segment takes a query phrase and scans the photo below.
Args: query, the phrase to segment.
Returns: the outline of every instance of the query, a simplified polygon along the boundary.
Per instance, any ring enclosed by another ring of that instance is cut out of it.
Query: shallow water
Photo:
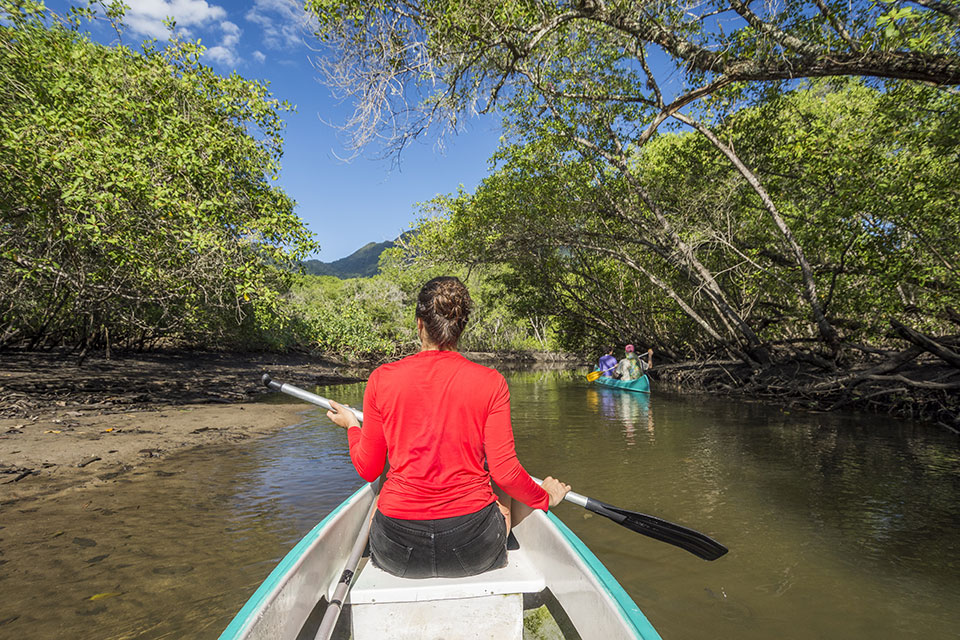
[[[665,638],[949,638],[960,628],[960,452],[956,438],[929,427],[868,416],[796,413],[773,406],[669,394],[655,389],[652,397],[588,386],[579,375],[547,372],[509,374],[518,453],[531,474],[560,476],[582,493],[625,508],[656,515],[707,533],[731,548],[728,556],[708,563],[672,546],[648,539],[566,503],[556,511],[607,565]],[[361,483],[349,463],[344,432],[331,426],[320,411],[309,410],[301,422],[268,437],[236,447],[189,452],[121,478],[111,488],[67,493],[52,501],[3,508],[0,525],[0,638],[215,638],[289,547]],[[354,404],[361,403],[362,385],[321,388],[321,394]]]

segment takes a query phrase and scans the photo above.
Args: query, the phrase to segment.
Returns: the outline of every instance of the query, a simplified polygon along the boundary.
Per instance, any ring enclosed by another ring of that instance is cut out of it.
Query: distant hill
[[[314,259],[303,261],[304,273],[314,275],[329,275],[342,279],[358,277],[371,277],[377,274],[379,257],[384,250],[395,246],[394,241],[376,243],[370,242],[348,256],[329,263]]]

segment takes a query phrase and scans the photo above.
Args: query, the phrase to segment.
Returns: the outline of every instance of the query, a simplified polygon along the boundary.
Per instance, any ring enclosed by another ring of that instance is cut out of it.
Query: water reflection
[[[608,421],[622,424],[625,440],[628,446],[633,446],[638,431],[643,432],[650,442],[655,441],[654,417],[651,408],[651,394],[641,394],[622,390],[590,387],[586,391],[586,402],[588,408],[599,413]]]

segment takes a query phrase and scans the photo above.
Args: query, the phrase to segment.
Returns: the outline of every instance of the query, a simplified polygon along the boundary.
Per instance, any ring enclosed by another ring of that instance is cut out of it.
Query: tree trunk
[[[775,225],[791,249],[801,272],[803,284],[803,295],[809,306],[821,337],[835,355],[840,350],[840,340],[836,330],[826,318],[819,300],[813,273],[805,254],[768,194],[755,174],[744,164],[733,150],[722,142],[712,131],[699,122],[680,113],[674,113],[673,117],[693,127],[712,143],[735,167],[757,194],[773,220]]]

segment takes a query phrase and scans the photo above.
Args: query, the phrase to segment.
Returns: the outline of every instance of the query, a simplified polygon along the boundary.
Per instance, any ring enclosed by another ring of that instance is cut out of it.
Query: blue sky
[[[381,150],[372,147],[365,156],[346,162],[340,159],[349,155],[344,134],[332,126],[344,123],[352,112],[351,105],[336,101],[309,62],[316,44],[305,29],[305,17],[299,0],[124,0],[129,7],[125,20],[124,44],[132,46],[147,38],[167,39],[168,33],[162,20],[173,16],[180,31],[208,47],[204,61],[221,74],[236,71],[245,77],[269,81],[274,95],[297,106],[297,113],[287,113],[281,186],[298,202],[296,210],[320,243],[319,260],[331,261],[348,255],[366,243],[395,239],[416,217],[415,203],[425,201],[438,194],[455,192],[460,184],[472,191],[487,172],[488,159],[496,148],[500,134],[499,117],[473,118],[462,133],[444,138],[442,150],[432,138],[405,149],[399,163],[375,158]],[[115,43],[116,33],[101,27],[92,31],[99,42]],[[70,4],[65,0],[46,1],[49,8],[59,11]]]

